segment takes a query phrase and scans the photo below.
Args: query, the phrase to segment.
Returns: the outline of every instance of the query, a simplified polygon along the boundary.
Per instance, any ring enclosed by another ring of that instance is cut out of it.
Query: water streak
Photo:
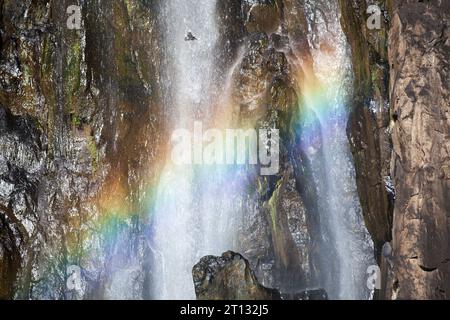
[[[315,175],[318,188],[320,213],[324,242],[330,247],[322,253],[331,262],[328,268],[335,266],[335,270],[326,270],[331,274],[323,283],[332,299],[366,299],[370,296],[366,284],[366,273],[368,265],[375,264],[373,257],[373,244],[364,223],[362,212],[356,187],[355,172],[346,134],[346,128],[348,117],[348,104],[352,86],[351,57],[346,39],[339,22],[337,1],[330,1],[325,20],[316,21],[316,30],[311,38],[314,73],[320,82],[306,89],[304,93],[308,116],[304,130],[304,149],[311,159],[316,169]]]
[[[155,212],[152,239],[152,249],[156,252],[152,272],[153,297],[157,299],[191,299],[195,298],[191,272],[194,265],[202,257],[209,254],[218,255],[235,247],[234,243],[238,220],[239,206],[235,198],[240,194],[240,186],[237,182],[235,167],[203,166],[173,166],[169,160],[163,172],[156,197]],[[215,59],[215,52],[218,40],[218,32],[215,19],[216,2],[211,0],[169,0],[164,3],[165,39],[167,51],[167,77],[168,81],[166,105],[172,118],[173,128],[181,128],[192,129],[194,121],[202,121],[206,128],[214,117],[214,102],[218,100],[217,93],[220,85],[215,82],[215,67],[218,63]],[[188,31],[198,40],[184,41]]]

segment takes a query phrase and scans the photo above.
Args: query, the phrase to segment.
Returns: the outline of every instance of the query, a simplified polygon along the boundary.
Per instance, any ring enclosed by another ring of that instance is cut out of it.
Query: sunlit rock
[[[250,0],[245,2],[244,7],[247,6],[249,7],[247,15],[247,19],[245,23],[246,30],[251,33],[252,32],[264,32],[270,34],[276,31],[279,27],[281,23],[281,11],[276,0]]]

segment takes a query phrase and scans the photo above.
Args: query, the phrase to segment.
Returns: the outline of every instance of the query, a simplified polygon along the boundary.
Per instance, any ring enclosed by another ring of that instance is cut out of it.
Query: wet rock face
[[[374,242],[377,257],[379,261],[381,246],[386,242],[391,241],[393,201],[395,197],[395,191],[392,187],[390,169],[390,165],[392,146],[390,134],[389,94],[388,90],[389,70],[387,51],[387,33],[389,29],[388,10],[387,1],[379,1],[371,2],[363,0],[341,0],[341,23],[351,48],[354,74],[354,85],[355,89],[352,101],[352,109],[348,123],[348,135],[355,165],[357,184],[366,225]],[[367,25],[368,16],[366,12],[369,4],[376,4],[385,13],[381,17],[381,30],[368,30]]]
[[[20,231],[14,223],[7,222],[5,217],[6,215],[11,216],[11,212],[3,206],[0,206],[1,213],[0,226],[1,233],[0,238],[0,279],[1,283],[0,288],[0,299],[4,300],[7,299],[11,299],[14,295],[14,286],[15,280],[20,264],[21,259],[20,254],[20,250],[17,246],[17,239],[20,234]]]
[[[234,121],[238,127],[275,128],[280,129],[281,144],[280,149],[280,171],[276,176],[262,177],[256,174],[249,180],[250,196],[245,201],[245,218],[243,223],[239,249],[248,259],[262,285],[275,288],[283,292],[297,292],[306,288],[316,286],[319,269],[318,260],[319,224],[317,212],[317,196],[310,190],[315,190],[309,166],[300,149],[294,127],[299,120],[299,87],[292,66],[288,60],[293,50],[290,46],[290,40],[299,41],[298,25],[296,30],[292,25],[292,34],[284,30],[270,35],[266,32],[253,32],[244,34],[242,55],[232,75],[232,104],[234,108]],[[304,17],[303,7],[290,7],[289,16]],[[281,25],[288,23],[282,19],[283,2],[279,1],[275,4],[279,10]],[[244,18],[251,7],[244,2],[243,6]],[[303,47],[302,53],[309,52]]]
[[[202,258],[198,264],[193,267],[193,276],[196,294],[198,300],[281,300],[281,295],[275,290],[266,288],[259,284],[252,270],[248,261],[239,254],[232,252],[226,252],[220,257],[209,256]]]
[[[142,235],[135,222],[144,210],[146,184],[157,176],[155,157],[163,130],[158,104],[159,49],[155,15],[157,7],[152,1],[120,1],[113,3],[85,1],[82,7],[82,25],[80,30],[67,29],[67,8],[73,1],[2,1],[1,6],[0,102],[0,298],[43,299],[108,298],[108,290],[116,280],[106,277],[105,261],[118,254],[139,256],[120,246],[120,239],[134,239],[135,246],[131,251],[145,251]],[[79,266],[86,277],[86,290],[73,295],[67,288],[68,268],[72,265]],[[103,217],[118,215],[107,226],[118,241],[113,241],[97,230],[106,230]],[[116,268],[130,268],[130,258],[114,261]],[[142,298],[145,294],[142,290],[134,294],[134,298]],[[141,254],[141,262],[132,262],[142,268],[145,259]],[[143,286],[143,276],[137,280]]]
[[[24,299],[149,298],[149,249],[145,238],[147,185],[158,178],[159,166],[157,155],[162,157],[165,132],[160,87],[161,55],[157,0],[84,1],[82,7],[82,29],[68,30],[66,9],[73,1],[23,1],[3,0],[0,7],[0,299]],[[341,0],[342,24],[352,50],[355,90],[348,127],[348,134],[355,162],[358,187],[367,227],[375,243],[384,278],[384,298],[450,298],[449,243],[450,219],[448,205],[450,200],[449,125],[449,1],[375,1],[384,11],[380,31],[367,31],[367,0]],[[204,258],[193,270],[198,298],[279,299],[280,294],[259,284],[286,292],[282,297],[307,299],[326,296],[322,290],[296,294],[301,289],[317,286],[321,265],[317,257],[321,247],[316,190],[308,162],[300,147],[301,135],[293,126],[298,120],[301,75],[292,75],[294,56],[301,57],[304,74],[313,66],[307,35],[309,28],[303,2],[295,0],[230,0],[217,3],[221,71],[237,62],[232,82],[235,125],[247,127],[281,128],[280,173],[272,177],[251,176],[240,238],[241,251],[249,261],[234,253]],[[70,277],[67,266],[79,266],[84,278],[82,290],[69,290],[67,284]],[[315,7],[320,17],[326,4]],[[387,38],[390,29],[389,56]],[[113,218],[105,224],[104,216]]]
[[[365,26],[367,17],[364,13],[367,7],[366,1],[341,1],[342,22],[351,46],[355,79],[354,109],[349,120],[348,132],[356,167],[359,191],[367,225],[377,247],[377,255],[383,275],[381,298],[394,299],[449,299],[449,211],[448,207],[449,195],[448,170],[449,160],[448,83],[444,79],[448,76],[449,60],[448,3],[403,1],[394,2],[380,1],[375,2],[384,12],[381,31],[369,31]],[[392,239],[392,249],[382,253],[381,247],[390,248]]]
[[[243,232],[241,249],[250,260],[263,284],[269,286],[284,289],[286,285],[301,286],[305,284],[299,253],[296,247],[289,229],[287,214],[289,210],[283,211],[278,204],[279,193],[274,194],[279,176],[266,179],[255,175],[254,179],[251,183],[254,187],[254,196],[247,203],[248,208],[247,213],[249,218],[243,228],[249,231]],[[233,101],[236,107],[235,114],[236,121],[240,126],[271,127],[279,128],[287,124],[282,122],[282,113],[289,114],[294,110],[297,97],[295,93],[282,79],[287,80],[288,76],[287,72],[288,66],[284,54],[273,49],[269,37],[264,33],[251,33],[246,41],[246,51],[234,75]],[[281,96],[290,95],[290,98],[283,102],[278,96],[274,100],[272,94],[277,91]],[[298,276],[295,281],[286,281],[290,276],[292,280],[294,275]],[[303,206],[299,198],[299,206]],[[276,79],[280,79],[278,85]]]
[[[37,222],[39,218],[36,214],[38,202],[37,198],[40,179],[44,170],[42,159],[43,155],[40,134],[31,117],[13,116],[7,108],[0,107],[0,188],[0,228],[1,232],[0,241],[0,280],[0,298],[10,299],[14,296],[15,284],[23,258],[22,254],[26,249],[27,244],[35,232]]]
[[[223,64],[228,67],[233,64],[237,56],[239,48],[242,44],[245,30],[242,8],[242,0],[235,0],[231,1],[218,1],[216,10],[217,14],[217,22],[220,37],[219,46],[221,49],[218,53]]]
[[[390,298],[409,299],[450,299],[450,148],[449,129],[450,95],[448,79],[450,64],[450,3],[445,1],[421,2],[403,1],[395,4],[393,12],[390,34],[389,59],[391,66],[391,84],[390,89],[392,114],[395,121],[392,132],[394,149],[392,169],[397,196],[395,205],[393,235],[394,275],[390,294]]]

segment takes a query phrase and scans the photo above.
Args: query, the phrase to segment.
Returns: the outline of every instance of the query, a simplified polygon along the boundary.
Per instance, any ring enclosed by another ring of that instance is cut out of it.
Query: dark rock
[[[307,290],[303,292],[294,294],[282,294],[282,299],[285,300],[328,300],[328,295],[326,291],[322,289],[316,289],[314,290]]]
[[[276,290],[266,288],[259,284],[253,271],[251,270],[249,262],[239,254],[230,251],[225,253],[220,257],[209,256],[202,258],[198,264],[193,267],[193,276],[196,294],[198,300],[280,300],[281,296]]]
[[[276,0],[258,0],[256,1],[244,1],[244,9],[247,13],[247,18],[245,24],[246,29],[248,33],[257,32],[264,32],[270,34],[276,31],[279,27],[281,23],[281,11]]]
[[[155,164],[159,138],[163,133],[158,105],[158,89],[160,58],[160,42],[156,20],[157,8],[152,1],[131,0],[112,3],[88,1],[82,3],[83,26],[80,31],[66,28],[68,1],[2,1],[0,12],[1,45],[0,51],[0,298],[36,299],[105,298],[115,297],[106,289],[115,283],[105,263],[118,255],[137,255],[143,244],[142,231],[135,222],[145,209],[139,208],[150,180],[156,179],[158,170]],[[77,264],[92,281],[85,291],[74,294],[67,290],[67,267]],[[118,238],[110,242],[99,232],[103,227],[105,214],[112,217],[119,212],[123,214],[121,219],[112,219],[109,227]],[[129,247],[121,246],[120,237],[135,244],[132,254]],[[128,268],[132,259],[116,262],[115,267]],[[129,294],[136,298],[142,298],[145,294],[138,290]],[[144,275],[145,271],[139,261],[133,264]],[[143,277],[135,278],[136,287],[142,286]]]
[[[363,0],[341,1],[341,23],[351,48],[354,73],[354,84],[355,88],[347,130],[355,165],[357,185],[367,229],[372,236],[377,254],[378,262],[380,259],[381,247],[384,243],[392,240],[391,230],[392,224],[393,199],[384,181],[390,176],[390,165],[392,145],[390,138],[390,129],[388,80],[389,70],[387,58],[387,34],[390,22],[382,19],[382,30],[367,30],[367,16],[366,11],[370,2]],[[388,10],[386,1],[377,1],[374,3],[384,10]]]
[[[196,294],[198,300],[278,300],[282,299],[291,300],[327,300],[327,295],[323,289],[315,290],[308,290],[303,292],[292,294],[280,294],[277,290],[264,287],[258,281],[247,260],[239,254],[230,251],[225,253],[220,257],[208,256],[201,259],[199,263],[194,266],[193,271],[193,276]]]
[[[185,38],[185,41],[194,41],[198,39],[191,33],[193,32],[188,32]]]
[[[245,23],[244,14],[242,8],[242,2],[245,0],[235,0],[231,1],[217,1],[217,9],[216,7],[219,32],[220,37],[219,41],[221,50],[217,53],[220,55],[220,61],[223,61],[226,66],[232,65],[237,57],[240,46],[243,44],[245,32],[244,21]]]
[[[270,36],[271,42],[272,44],[275,49],[279,51],[288,50],[289,48],[289,37],[284,35],[276,34],[278,33],[274,33]]]

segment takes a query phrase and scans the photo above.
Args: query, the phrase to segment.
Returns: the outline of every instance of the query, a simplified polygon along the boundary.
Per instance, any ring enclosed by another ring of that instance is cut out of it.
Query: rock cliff
[[[0,253],[0,298],[39,299],[63,299],[72,297],[67,288],[67,266],[73,265],[82,266],[89,281],[87,288],[81,297],[105,297],[109,281],[105,264],[112,256],[115,250],[141,250],[143,245],[139,223],[143,218],[146,184],[158,175],[156,156],[159,149],[159,138],[163,131],[162,111],[158,109],[158,66],[160,62],[157,31],[152,2],[130,1],[104,2],[84,1],[81,7],[82,29],[68,29],[66,11],[73,1],[2,1],[0,5],[1,42],[0,83],[0,222],[1,230]],[[112,235],[131,239],[132,247],[119,249],[107,235],[108,229]],[[114,217],[105,222],[106,213]]]
[[[167,59],[164,47],[158,0],[80,1],[81,28],[67,28],[70,0],[2,0],[0,10],[0,299],[151,299],[151,261],[155,253],[148,238],[154,194],[168,146],[170,122],[162,89]],[[449,117],[450,5],[449,1],[376,0],[339,0],[340,22],[350,49],[353,79],[347,133],[353,157],[357,186],[365,223],[376,248],[373,255],[381,268],[382,286],[374,298],[389,299],[450,299],[450,158]],[[244,215],[237,231],[240,255],[229,252],[220,257],[205,257],[194,268],[194,282],[198,299],[288,299],[324,297],[324,292],[301,293],[304,289],[321,287],[322,282],[332,281],[339,268],[333,241],[321,220],[320,189],[327,172],[314,166],[302,146],[306,133],[298,128],[304,121],[305,83],[315,84],[313,50],[333,52],[332,46],[321,40],[320,25],[328,27],[333,2],[284,0],[218,0],[216,12],[219,33],[216,75],[223,82],[228,75],[233,125],[242,128],[280,128],[280,172],[267,178],[258,174],[260,167],[249,172],[247,193],[241,198]],[[368,28],[369,8],[370,3],[379,7],[380,28]],[[73,269],[83,280],[73,288]],[[322,153],[323,145],[312,151]]]
[[[438,1],[421,2],[409,1],[375,1],[381,10],[380,28],[372,30],[367,29],[367,1],[351,1],[341,1],[342,21],[352,49],[355,78],[355,89],[353,110],[348,127],[349,138],[352,144],[358,178],[358,186],[368,228],[371,233],[377,248],[377,258],[382,268],[382,287],[378,297],[385,299],[448,299],[449,205],[449,187],[447,169],[449,163],[448,114],[449,107],[448,88],[448,59],[450,54],[448,25],[449,21],[449,4]]]
[[[449,120],[450,102],[448,78],[450,58],[450,3],[435,1],[426,2],[398,1],[393,6],[391,27],[389,35],[389,62],[391,67],[390,82],[391,115],[394,121],[392,133],[393,146],[392,165],[392,173],[396,190],[393,231],[393,246],[394,274],[389,298],[408,299],[450,299],[450,205],[450,178],[449,174],[450,158]]]

